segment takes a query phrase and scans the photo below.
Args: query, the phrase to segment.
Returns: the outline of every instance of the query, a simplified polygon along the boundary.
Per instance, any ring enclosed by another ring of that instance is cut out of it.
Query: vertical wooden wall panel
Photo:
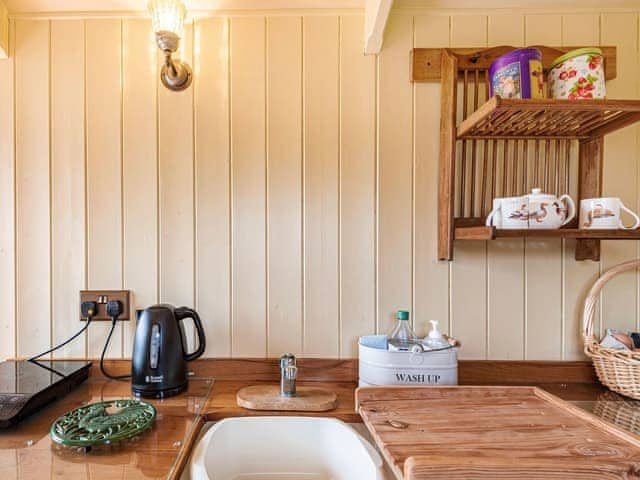
[[[195,65],[195,92],[196,220],[196,307],[203,321],[207,340],[206,356],[229,356],[231,352],[231,327],[230,304],[231,285],[230,268],[230,199],[229,92],[229,20],[225,18],[202,19],[196,24],[194,61]]]
[[[488,16],[488,46],[508,45],[517,47],[524,45],[524,38],[525,16],[519,13],[493,13]]]
[[[298,17],[283,17],[268,17],[267,24],[267,99],[268,111],[267,168],[268,292],[268,309],[267,313],[268,331],[267,354],[273,358],[288,352],[302,353],[302,157],[302,19]]]
[[[638,61],[638,15],[634,13],[602,14],[601,21],[601,44],[617,46],[618,77],[607,83],[607,95],[611,98],[638,98],[637,85],[640,68]],[[638,193],[637,178],[638,172],[637,141],[638,127],[631,127],[605,137],[604,153],[603,195],[619,197],[629,208],[637,210]],[[636,327],[637,317],[638,286],[637,275],[633,272],[626,272],[608,283],[602,294],[602,310],[603,328],[627,329],[632,330]],[[610,242],[602,242],[601,258],[603,271],[621,262],[637,257],[637,242]],[[630,223],[631,219],[623,214],[623,221]]]
[[[51,297],[50,270],[50,217],[49,84],[49,57],[50,25],[48,21],[20,20],[16,22],[15,74],[16,130],[16,243],[17,257],[16,261],[17,275],[16,289],[17,295],[16,313],[17,317],[17,356],[27,356],[37,353],[51,343],[50,318]]]
[[[85,286],[85,190],[84,63],[85,26],[83,20],[61,20],[51,22],[51,159],[52,263],[52,319],[53,341],[56,345],[68,338],[82,326],[78,317],[78,292]],[[81,358],[85,353],[85,334],[58,352],[54,356]]]
[[[487,266],[488,270],[488,359],[521,360],[524,356],[524,301],[525,297],[524,272],[524,239],[505,239],[488,242]],[[504,45],[524,46],[524,16],[520,14],[488,15],[488,46]]]
[[[577,14],[564,14],[561,19],[562,33],[562,44],[568,46],[596,46],[600,44],[600,15],[596,13],[591,13]]]
[[[525,239],[526,309],[525,358],[533,360],[560,359],[562,346],[562,241],[554,239]],[[527,15],[526,20],[526,33],[525,44],[530,45],[543,44],[556,45],[561,43],[561,15]]]
[[[86,100],[87,206],[87,269],[89,289],[118,289],[122,287],[122,223],[121,90],[121,20],[86,20],[86,49],[85,53],[86,75]],[[88,335],[88,355],[95,358],[100,355],[110,326],[107,322],[97,322],[91,326]],[[122,328],[118,326],[113,335],[107,356],[122,356]]]
[[[194,186],[193,117],[193,88],[178,92],[171,91],[160,84],[158,88],[159,181],[160,241],[160,301],[180,306],[193,307],[195,298],[194,289],[195,266],[194,261],[195,236],[194,227]],[[186,24],[178,55],[192,66],[193,25]],[[191,320],[185,323],[187,341],[191,351],[193,342],[193,332]],[[157,50],[160,62],[162,54]]]
[[[233,252],[232,257],[233,287],[232,298],[232,355],[237,356],[260,357],[266,355],[266,250],[265,245],[266,231],[265,112],[265,17],[239,17],[231,19],[231,135]]]
[[[414,83],[414,211],[413,215],[414,231],[414,247],[413,270],[414,292],[413,304],[415,330],[424,335],[429,329],[429,320],[438,319],[443,332],[449,332],[449,262],[440,262],[437,258],[437,228],[438,224],[437,207],[439,146],[440,130],[440,94],[441,88],[438,82]],[[414,17],[414,35],[415,47],[449,47],[450,17],[445,15],[422,15]]]
[[[455,253],[454,260],[451,266],[452,271],[451,286],[452,306],[451,333],[463,343],[464,347],[460,352],[461,358],[485,358],[487,354],[487,273],[486,242],[457,242],[455,246]],[[486,46],[487,40],[487,17],[480,15],[452,16],[452,24],[451,42],[452,47],[463,46]]]
[[[375,319],[375,178],[376,100],[375,93],[376,57],[362,54],[362,32],[364,28],[364,18],[359,16],[345,16],[340,19],[341,49],[340,62],[341,94],[340,113],[341,123],[340,200],[340,270],[341,282],[340,305],[341,333],[340,353],[341,357],[357,357],[357,340],[359,336],[374,333],[376,324]]]
[[[384,45],[378,60],[378,174],[377,289],[377,331],[385,334],[395,323],[395,311],[399,309],[411,309],[413,302],[413,280],[412,270],[413,248],[412,230],[413,182],[413,88],[410,82],[408,65],[413,44],[413,17],[392,13],[387,26]]]
[[[582,333],[582,317],[584,300],[589,289],[598,276],[600,267],[599,262],[585,261],[575,261],[576,240],[566,239],[564,243],[563,257],[564,273],[563,325],[564,331],[562,335],[564,343],[562,360],[573,360],[584,359]],[[598,45],[600,41],[599,14],[573,14],[562,16],[562,43],[567,46],[582,45]],[[578,149],[574,147],[571,159],[570,169],[575,173],[578,167],[577,157]],[[574,200],[578,200],[577,186],[572,185],[569,193]]]
[[[289,349],[312,356],[355,357],[357,336],[374,330],[387,331],[396,308],[410,307],[418,332],[425,333],[429,318],[437,318],[463,342],[462,358],[583,359],[579,325],[584,295],[600,271],[599,263],[573,261],[574,242],[547,241],[457,242],[453,264],[435,262],[435,219],[431,211],[436,202],[439,111],[439,84],[410,84],[407,74],[411,45],[428,47],[500,44],[618,44],[619,77],[607,84],[610,98],[639,98],[638,12],[602,14],[553,10],[546,14],[431,15],[393,14],[380,59],[361,56],[361,18],[357,16],[257,17],[209,18],[187,26],[181,54],[195,67],[195,86],[180,94],[157,86],[158,53],[146,19],[91,19],[53,20],[15,20],[14,56],[0,65],[0,357],[29,355],[76,330],[78,288],[132,288],[137,307],[160,300],[197,307],[202,315],[209,341],[207,356],[275,356]],[[632,208],[638,208],[638,126],[606,137],[604,194],[621,197]],[[638,325],[638,277],[631,272],[606,286],[603,307],[605,326],[633,329]],[[604,242],[602,269],[638,255],[638,242]],[[118,328],[109,355],[129,356],[135,321]],[[99,356],[109,324],[92,325],[86,354]],[[86,353],[82,340],[62,351],[58,356],[77,356]]]
[[[132,19],[123,21],[123,129],[122,133],[123,151],[123,176],[124,288],[133,291],[133,308],[144,308],[158,302],[158,163],[157,140],[157,85],[158,81],[155,44],[153,40],[150,20]],[[123,326],[123,356],[131,357],[136,323],[134,318]]]
[[[14,182],[15,170],[14,137],[14,55],[11,51],[10,59],[0,61],[0,289],[3,293],[0,297],[0,361],[16,356],[15,343],[16,338],[15,325],[15,236],[15,186]],[[11,45],[15,44],[13,37],[13,21],[10,25]]]
[[[309,355],[335,357],[339,355],[339,223],[339,18],[334,16],[310,16],[303,19],[304,79],[305,108],[304,113],[304,173],[305,225],[304,234],[305,270],[304,353]]]

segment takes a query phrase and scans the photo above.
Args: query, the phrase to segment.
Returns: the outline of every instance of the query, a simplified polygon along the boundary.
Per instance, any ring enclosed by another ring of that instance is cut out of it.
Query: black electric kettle
[[[164,398],[180,393],[187,388],[187,362],[194,360],[202,355],[205,349],[205,336],[201,321],[198,315],[194,310],[184,307],[177,308],[170,305],[155,305],[138,312],[137,325],[133,344],[132,363],[132,390],[134,395],[150,398]],[[182,319],[193,318],[198,340],[198,347],[193,353],[187,353],[187,343]]]

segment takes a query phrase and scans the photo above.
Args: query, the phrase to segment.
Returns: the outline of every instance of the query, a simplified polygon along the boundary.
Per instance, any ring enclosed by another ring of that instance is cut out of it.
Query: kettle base
[[[140,388],[132,387],[132,392],[134,396],[138,397],[147,398],[151,398],[160,399],[170,397],[178,394],[186,390],[188,384],[186,381],[185,383],[177,387],[170,388],[161,390],[155,390]]]

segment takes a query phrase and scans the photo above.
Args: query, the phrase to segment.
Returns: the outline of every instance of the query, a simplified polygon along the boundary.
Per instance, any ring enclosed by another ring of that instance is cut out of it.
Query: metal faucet
[[[280,396],[291,397],[296,396],[296,382],[297,374],[296,357],[290,353],[280,356],[281,383]]]

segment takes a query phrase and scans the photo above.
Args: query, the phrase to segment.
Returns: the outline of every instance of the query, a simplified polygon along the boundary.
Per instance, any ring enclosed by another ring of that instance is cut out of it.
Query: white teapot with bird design
[[[557,229],[567,224],[574,219],[576,212],[575,203],[569,195],[565,194],[558,197],[552,194],[548,194],[542,193],[540,188],[533,188],[531,193],[525,196],[528,201],[528,225],[530,229]]]

